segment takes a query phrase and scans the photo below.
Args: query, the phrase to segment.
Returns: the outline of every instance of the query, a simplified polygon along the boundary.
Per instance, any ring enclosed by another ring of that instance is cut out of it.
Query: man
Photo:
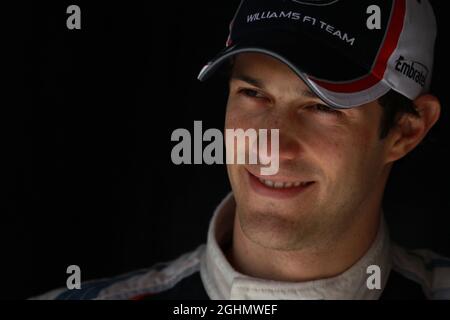
[[[219,68],[230,67],[230,83],[225,128],[279,129],[279,171],[273,176],[260,175],[261,164],[229,164],[227,168],[233,192],[219,205],[211,221],[207,243],[171,262],[116,278],[85,283],[80,290],[56,290],[39,298],[64,299],[450,299],[450,260],[425,250],[408,252],[390,241],[381,206],[384,191],[393,163],[406,155],[420,143],[440,117],[440,102],[428,92],[432,73],[436,24],[431,6],[426,0],[362,1],[328,0],[320,1],[243,0],[233,20],[227,47],[200,72],[199,79],[204,80]]]

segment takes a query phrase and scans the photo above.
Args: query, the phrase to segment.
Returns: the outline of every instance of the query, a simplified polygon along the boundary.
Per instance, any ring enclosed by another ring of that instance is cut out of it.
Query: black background
[[[25,59],[10,82],[18,85],[13,104],[4,103],[3,120],[1,185],[2,189],[0,236],[1,276],[0,299],[22,299],[65,285],[67,265],[76,264],[81,267],[83,280],[115,275],[175,258],[205,242],[209,220],[215,207],[230,189],[224,166],[174,166],[171,161],[171,132],[177,128],[186,128],[193,133],[193,120],[202,120],[204,128],[223,128],[227,90],[225,79],[216,78],[207,83],[197,82],[196,76],[203,65],[223,47],[228,33],[228,26],[239,1],[142,1],[138,2],[82,1],[34,2],[21,16],[29,22],[22,30],[25,37],[12,37],[13,42],[23,45]],[[423,144],[395,166],[386,191],[384,207],[394,239],[407,247],[416,248],[428,247],[442,254],[450,255],[449,144],[449,94],[446,80],[449,73],[449,50],[446,46],[446,1],[434,1],[440,29],[437,47],[433,91],[442,101],[442,117]],[[82,14],[82,30],[66,29],[66,7],[72,4],[80,5]]]

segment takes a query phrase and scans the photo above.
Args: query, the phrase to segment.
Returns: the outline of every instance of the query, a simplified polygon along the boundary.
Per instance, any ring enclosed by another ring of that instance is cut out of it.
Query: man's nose
[[[293,135],[293,134],[287,131],[286,129],[280,128],[279,135],[279,153],[280,161],[283,160],[293,160],[299,157],[301,149],[299,142]]]
[[[258,158],[261,163],[269,163],[274,155],[272,148],[275,145],[273,139],[278,139],[278,147],[276,151],[280,160],[281,161],[286,160],[284,161],[293,160],[298,158],[301,152],[301,147],[298,140],[296,139],[294,135],[285,128],[279,128],[273,127],[268,129],[267,130],[267,139],[263,139],[267,141],[264,141],[258,138],[258,143],[252,143],[252,151],[254,154],[258,154]],[[278,130],[278,135],[273,134],[273,130]]]

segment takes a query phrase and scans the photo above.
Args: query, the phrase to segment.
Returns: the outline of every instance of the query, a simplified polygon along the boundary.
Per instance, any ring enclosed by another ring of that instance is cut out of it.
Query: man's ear
[[[439,100],[433,95],[426,94],[421,96],[414,100],[414,105],[420,116],[418,117],[412,114],[405,113],[400,117],[395,126],[391,131],[388,137],[388,145],[386,162],[389,163],[393,162],[403,157],[411,151],[424,139],[428,132],[430,130],[440,117],[441,107]]]

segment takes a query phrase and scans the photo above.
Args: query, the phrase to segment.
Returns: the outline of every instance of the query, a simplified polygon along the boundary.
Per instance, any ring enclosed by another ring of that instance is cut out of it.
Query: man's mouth
[[[304,182],[300,181],[296,182],[284,182],[268,180],[257,177],[259,181],[265,185],[270,188],[279,189],[292,188],[294,187],[305,186],[312,182]]]
[[[279,177],[270,179],[257,176],[248,171],[247,170],[250,185],[253,191],[260,195],[280,199],[284,199],[294,197],[307,190],[316,182],[313,181],[303,181],[292,179],[289,180],[280,178]]]

